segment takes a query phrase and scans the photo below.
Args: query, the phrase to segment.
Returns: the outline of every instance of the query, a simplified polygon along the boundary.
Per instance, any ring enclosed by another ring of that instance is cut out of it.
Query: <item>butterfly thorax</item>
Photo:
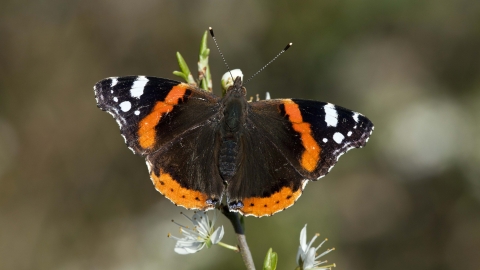
[[[247,109],[247,101],[245,97],[245,88],[241,86],[241,81],[238,77],[235,81],[235,85],[229,88],[229,90],[223,99],[223,114],[220,127],[220,146],[218,155],[219,159],[219,171],[223,180],[227,181],[235,175],[239,162],[239,152],[242,133],[246,117]]]

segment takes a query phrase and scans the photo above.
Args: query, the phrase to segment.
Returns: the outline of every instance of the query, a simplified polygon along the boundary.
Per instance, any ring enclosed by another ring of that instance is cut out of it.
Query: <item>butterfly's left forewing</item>
[[[117,122],[127,145],[135,153],[145,156],[156,151],[183,133],[200,125],[216,114],[218,110],[218,98],[212,94],[187,84],[167,79],[142,76],[129,76],[125,77],[114,77],[105,79],[97,83],[94,87],[95,95],[98,107],[112,115]]]

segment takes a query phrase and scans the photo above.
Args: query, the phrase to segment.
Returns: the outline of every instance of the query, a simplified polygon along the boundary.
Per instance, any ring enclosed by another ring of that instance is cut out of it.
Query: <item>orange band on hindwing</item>
[[[260,197],[256,197],[246,198],[242,200],[244,206],[239,210],[245,215],[253,215],[258,217],[272,215],[275,213],[283,210],[294,204],[297,199],[299,198],[302,193],[302,189],[298,187],[298,190],[294,191],[289,187],[283,187],[281,190],[273,194],[269,197],[262,198]]]
[[[215,206],[207,203],[208,196],[201,192],[194,190],[188,189],[183,187],[169,174],[161,170],[158,176],[152,171],[151,176],[152,181],[154,184],[156,189],[175,204],[184,207],[188,209],[197,209],[206,210]]]
[[[173,110],[174,106],[178,104],[179,99],[183,99],[185,93],[188,86],[187,84],[182,83],[173,87],[165,98],[164,101],[160,101],[156,103],[152,111],[146,117],[141,120],[139,124],[138,135],[138,142],[142,148],[147,149],[151,148],[155,145],[156,133],[155,128],[160,121],[162,116],[167,113]]]
[[[312,135],[311,125],[303,120],[301,113],[297,104],[289,99],[285,99],[283,103],[285,107],[285,111],[288,116],[293,128],[296,132],[300,133],[301,137],[302,144],[305,149],[302,155],[301,162],[301,166],[305,169],[310,172],[314,171],[320,158],[321,148],[315,140]]]

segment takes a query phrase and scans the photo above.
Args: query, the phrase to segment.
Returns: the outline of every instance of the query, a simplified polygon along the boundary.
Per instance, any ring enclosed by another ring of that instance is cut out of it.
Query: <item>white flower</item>
[[[221,79],[221,84],[223,89],[226,90],[235,83],[234,82],[234,81],[239,75],[243,81],[243,74],[241,70],[239,69],[234,69],[224,74]]]
[[[181,238],[176,237],[169,234],[168,236],[174,238],[177,242],[174,249],[175,252],[182,255],[195,253],[201,250],[205,246],[210,247],[214,244],[217,244],[223,238],[224,234],[224,230],[223,225],[215,230],[214,229],[214,224],[216,220],[216,211],[214,211],[213,221],[210,221],[208,215],[204,212],[195,212],[192,219],[185,215],[193,224],[193,228],[191,229],[185,226],[181,225],[177,223],[180,227],[180,232],[185,236]]]
[[[300,245],[297,254],[297,259],[296,259],[298,267],[297,269],[305,270],[308,269],[318,269],[329,270],[333,267],[335,267],[335,264],[320,266],[322,264],[327,263],[327,261],[315,261],[334,250],[334,248],[328,249],[324,252],[317,256],[316,253],[319,248],[328,240],[326,239],[317,247],[311,247],[313,243],[320,234],[315,234],[311,241],[307,244],[307,235],[306,229],[307,225],[305,225],[300,234]]]

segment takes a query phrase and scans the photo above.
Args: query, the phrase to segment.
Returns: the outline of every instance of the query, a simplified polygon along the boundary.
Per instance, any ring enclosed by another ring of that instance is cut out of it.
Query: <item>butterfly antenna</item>
[[[282,54],[291,47],[293,43],[290,43],[280,52],[269,62],[253,75],[242,85],[246,85],[250,80],[262,71],[269,65],[274,61]]]
[[[227,69],[231,76],[233,81],[236,79],[234,78],[233,77],[233,76],[229,67],[224,57],[224,56],[219,47],[215,37],[214,34],[212,27],[209,27],[209,31],[219,52],[227,68]]]

